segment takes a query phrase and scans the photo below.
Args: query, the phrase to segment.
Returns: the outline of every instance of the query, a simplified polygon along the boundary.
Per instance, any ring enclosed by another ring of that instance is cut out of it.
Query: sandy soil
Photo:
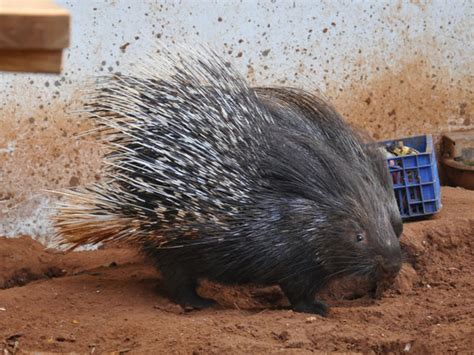
[[[220,305],[212,309],[188,312],[169,302],[164,295],[158,273],[132,250],[111,248],[102,250],[64,254],[44,250],[41,245],[26,237],[15,239],[0,238],[0,350],[2,354],[21,353],[163,353],[221,354],[226,353],[274,353],[297,354],[325,351],[376,353],[396,352],[423,353],[469,352],[474,349],[474,268],[473,248],[474,228],[474,192],[455,188],[443,188],[443,208],[440,214],[429,220],[407,223],[402,239],[406,262],[394,286],[379,301],[363,295],[347,297],[347,292],[326,292],[325,297],[334,306],[328,318],[292,312],[284,307],[288,304],[278,288],[228,287],[206,283],[199,289],[202,294],[216,299]]]

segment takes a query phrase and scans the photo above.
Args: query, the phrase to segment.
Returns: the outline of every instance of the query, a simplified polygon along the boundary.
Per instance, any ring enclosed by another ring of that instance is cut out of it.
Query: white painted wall
[[[325,89],[332,86],[343,88],[361,76],[377,74],[373,64],[392,67],[409,56],[427,55],[434,66],[440,65],[449,67],[449,72],[457,78],[472,74],[473,36],[473,1],[276,1],[212,1],[208,0],[166,1],[134,1],[130,0],[98,1],[85,0],[77,1],[56,1],[72,12],[72,46],[65,54],[64,77],[68,79],[61,89],[61,98],[66,100],[86,75],[102,74],[108,71],[122,71],[160,45],[171,47],[176,43],[194,46],[198,43],[210,45],[233,62],[240,71],[247,74],[253,83],[270,84],[281,82],[298,83],[303,76]],[[54,91],[54,82],[59,78],[46,75],[1,74],[0,88],[6,91],[10,88],[23,89],[31,101],[20,105],[25,108],[51,97]],[[120,49],[120,45],[131,43],[124,54]],[[11,99],[3,94],[0,98],[2,103]],[[268,55],[262,55],[268,49]]]

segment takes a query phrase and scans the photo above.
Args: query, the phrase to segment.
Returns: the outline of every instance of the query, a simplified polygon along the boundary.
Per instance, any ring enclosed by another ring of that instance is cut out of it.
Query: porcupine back
[[[226,221],[243,206],[250,204],[251,192],[259,185],[258,166],[262,152],[267,151],[264,131],[272,122],[272,118],[242,78],[210,52],[207,56],[191,56],[187,58],[166,54],[153,63],[159,67],[142,70],[142,77],[121,75],[100,78],[94,91],[89,94],[84,109],[96,123],[103,143],[110,149],[105,158],[105,169],[102,182],[82,190],[67,192],[68,198],[56,219],[56,226],[62,239],[73,246],[104,241],[141,241],[151,237],[165,242],[178,236],[194,237],[197,232],[213,232],[227,229]]]
[[[365,182],[370,184],[377,193],[378,198],[382,200],[388,212],[393,227],[398,237],[402,234],[403,227],[402,222],[392,188],[391,178],[387,169],[385,157],[377,147],[376,143],[364,131],[350,127],[327,101],[316,95],[312,95],[300,89],[276,87],[275,88],[257,87],[255,90],[259,99],[263,102],[274,119],[284,128],[301,132],[305,132],[316,140],[322,141],[346,160],[344,164],[355,172],[364,176]]]

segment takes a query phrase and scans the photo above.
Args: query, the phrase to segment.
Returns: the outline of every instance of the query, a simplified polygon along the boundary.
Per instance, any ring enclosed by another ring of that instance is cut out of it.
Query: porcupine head
[[[199,296],[196,291],[199,281],[204,279],[233,284],[279,285],[295,311],[327,314],[327,305],[315,299],[316,292],[333,279],[349,275],[365,275],[377,281],[392,279],[401,268],[399,238],[401,224],[383,157],[360,138],[323,99],[300,90],[285,88],[250,88],[233,68],[210,51],[173,55],[163,51],[132,75],[118,74],[99,78],[84,107],[88,117],[95,122],[101,143],[107,147],[102,182],[80,189],[67,191],[54,221],[61,241],[71,247],[91,243],[125,243],[137,246],[158,266],[169,298],[182,305],[201,309],[214,302]]]

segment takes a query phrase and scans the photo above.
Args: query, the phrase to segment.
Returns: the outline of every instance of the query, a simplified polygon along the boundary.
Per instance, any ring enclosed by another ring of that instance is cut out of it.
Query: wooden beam
[[[4,50],[0,49],[0,70],[4,71],[21,72],[30,72],[53,73],[60,73],[61,68],[62,50]]]
[[[69,37],[70,17],[68,12],[55,4],[50,0],[0,0],[0,70],[13,71],[22,71],[59,73],[61,68],[61,50],[69,46]]]

